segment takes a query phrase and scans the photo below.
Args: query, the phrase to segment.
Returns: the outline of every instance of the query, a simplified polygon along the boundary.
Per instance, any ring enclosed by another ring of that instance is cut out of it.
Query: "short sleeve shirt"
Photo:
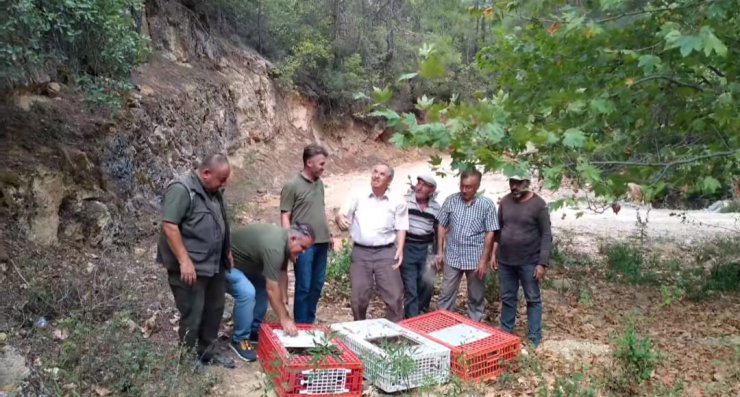
[[[180,224],[186,215],[189,208],[191,198],[187,189],[185,186],[179,183],[172,183],[168,188],[165,193],[163,207],[163,216],[162,221],[175,224]]]
[[[353,242],[359,244],[367,246],[381,246],[394,243],[396,239],[396,231],[407,231],[409,227],[409,220],[407,204],[403,197],[387,191],[381,196],[375,196],[370,189],[363,190],[351,196],[341,209],[340,213],[348,217],[351,221],[350,236]]]
[[[499,226],[494,202],[485,197],[476,197],[470,204],[466,204],[459,192],[449,196],[444,202],[437,218],[440,225],[448,229],[445,247],[445,262],[451,267],[462,270],[473,270],[477,268],[484,250],[485,233],[499,231]]]
[[[315,243],[324,243],[329,242],[330,236],[326,215],[324,185],[321,179],[314,181],[309,180],[300,173],[286,183],[281,192],[280,203],[280,212],[290,212],[290,217],[291,223],[299,222],[306,223],[312,226],[316,235]]]
[[[247,275],[263,275],[266,279],[277,282],[281,272],[287,270],[289,256],[288,247],[288,230],[269,224],[253,224],[234,229],[231,234],[232,253],[235,267]]]

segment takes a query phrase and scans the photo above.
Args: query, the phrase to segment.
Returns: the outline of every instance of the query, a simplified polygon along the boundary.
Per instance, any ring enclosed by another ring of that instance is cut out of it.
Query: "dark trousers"
[[[502,304],[501,318],[501,330],[511,333],[514,328],[516,319],[519,285],[521,284],[527,303],[528,338],[533,345],[538,346],[542,339],[542,332],[541,328],[542,316],[542,305],[539,284],[534,277],[536,264],[532,264],[519,266],[511,266],[500,264],[498,272],[500,284]]]
[[[434,275],[426,265],[429,243],[421,243],[406,241],[404,248],[404,255],[401,270],[401,274],[404,286],[404,318],[410,318],[428,310],[433,291],[433,285]]]
[[[224,270],[211,277],[197,276],[195,283],[191,286],[186,285],[180,278],[180,273],[170,273],[168,279],[180,317],[179,328],[178,332],[180,341],[186,348],[195,349],[201,359],[207,360],[212,353],[212,347],[217,338],[224,309],[225,291],[226,286]]]

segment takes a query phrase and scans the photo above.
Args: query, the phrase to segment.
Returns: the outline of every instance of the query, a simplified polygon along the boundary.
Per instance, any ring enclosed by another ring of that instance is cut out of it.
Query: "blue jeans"
[[[234,299],[234,308],[233,312],[234,328],[232,339],[235,343],[247,339],[257,342],[259,327],[266,314],[268,305],[268,300],[265,283],[265,278],[261,275],[246,275],[235,267],[226,272],[226,277],[228,282],[227,291]]]
[[[498,270],[502,300],[501,325],[501,330],[511,333],[514,328],[516,319],[519,283],[521,283],[527,303],[528,338],[533,345],[538,346],[542,338],[541,326],[542,318],[542,308],[540,291],[538,282],[534,278],[535,264],[519,266],[510,266],[499,264]]]
[[[295,267],[295,289],[293,306],[294,322],[304,324],[313,324],[316,318],[316,310],[321,294],[325,278],[329,243],[319,243],[313,245],[296,259]]]
[[[404,248],[404,254],[401,269],[401,274],[404,286],[404,318],[410,318],[428,310],[433,291],[433,282],[434,276],[427,274],[427,267],[426,265],[429,243],[417,243],[406,241]]]

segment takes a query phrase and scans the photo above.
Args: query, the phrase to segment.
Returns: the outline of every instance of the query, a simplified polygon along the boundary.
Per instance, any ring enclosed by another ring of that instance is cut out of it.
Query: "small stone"
[[[7,334],[5,333],[0,333],[0,344],[4,344],[6,342],[7,338]]]
[[[48,96],[50,97],[54,97],[58,96],[61,90],[61,86],[59,83],[55,82],[51,82],[47,84],[47,85],[44,93]]]
[[[69,335],[68,331],[64,329],[55,329],[52,334],[54,340],[59,341],[63,341],[67,339]]]
[[[130,332],[134,332],[139,329],[139,327],[137,323],[130,319],[128,319],[125,321],[126,327],[129,331]]]

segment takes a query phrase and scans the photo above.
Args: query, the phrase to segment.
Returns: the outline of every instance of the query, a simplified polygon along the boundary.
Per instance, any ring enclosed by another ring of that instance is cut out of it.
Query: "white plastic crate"
[[[359,356],[365,367],[365,377],[382,390],[390,393],[431,384],[441,384],[447,382],[450,368],[450,350],[442,345],[385,319],[366,320],[333,324],[331,327],[352,351]]]

